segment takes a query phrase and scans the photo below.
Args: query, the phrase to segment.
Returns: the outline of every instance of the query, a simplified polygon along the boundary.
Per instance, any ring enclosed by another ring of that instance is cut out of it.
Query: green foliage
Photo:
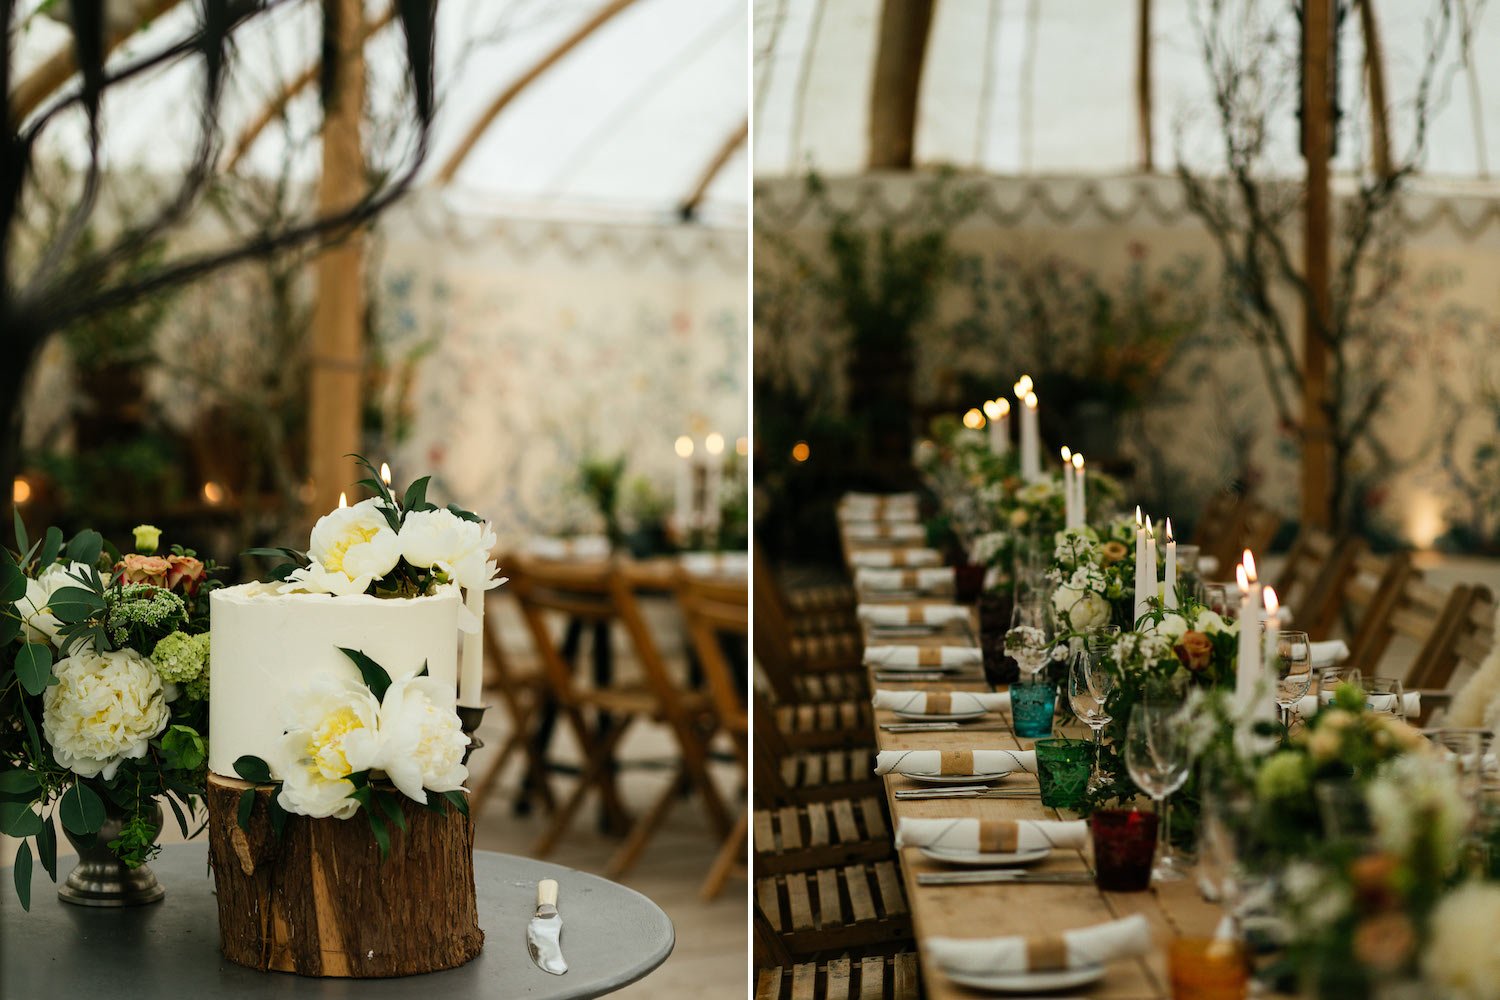
[[[205,739],[195,730],[185,725],[171,725],[161,738],[160,745],[165,766],[174,770],[195,771],[206,762],[207,746]]]
[[[361,651],[340,647],[340,651],[344,653],[358,668],[365,683],[377,700],[383,699],[385,694],[392,682],[389,671]]]
[[[591,455],[587,456],[579,463],[578,478],[580,488],[604,521],[606,532],[612,546],[618,546],[623,539],[619,508],[620,492],[626,465],[626,457],[621,453],[613,458]]]

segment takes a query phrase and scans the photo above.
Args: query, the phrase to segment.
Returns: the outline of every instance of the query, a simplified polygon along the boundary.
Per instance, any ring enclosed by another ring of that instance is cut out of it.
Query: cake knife
[[[561,975],[569,971],[560,947],[561,921],[557,906],[558,884],[554,879],[542,879],[537,886],[537,904],[535,913],[527,928],[527,944],[530,957],[538,967],[549,974]]]

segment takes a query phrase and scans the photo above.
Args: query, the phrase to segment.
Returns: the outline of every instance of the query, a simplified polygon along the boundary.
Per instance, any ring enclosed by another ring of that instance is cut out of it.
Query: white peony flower
[[[319,818],[332,817],[348,819],[360,808],[356,800],[349,797],[355,788],[348,775],[376,767],[379,748],[379,704],[363,682],[345,679],[322,678],[305,691],[288,698],[284,723],[286,730],[269,762],[273,775],[284,782],[277,800],[289,812]]]
[[[368,574],[352,578],[340,572],[332,572],[315,562],[306,567],[292,571],[277,589],[281,593],[303,592],[332,594],[336,596],[346,596],[366,593],[375,576]]]
[[[47,604],[53,594],[59,589],[84,586],[72,574],[86,574],[88,566],[78,561],[67,565],[53,564],[42,571],[36,579],[26,579],[26,595],[16,602],[15,607],[22,617],[27,640],[33,642],[47,642],[57,646],[59,630],[63,624],[48,610]]]
[[[1074,631],[1083,631],[1092,627],[1107,624],[1111,616],[1110,604],[1096,592],[1065,585],[1054,590],[1052,601],[1056,610],[1069,624]]]
[[[377,764],[400,791],[417,802],[426,802],[424,788],[439,792],[459,789],[468,776],[463,757],[469,741],[462,731],[460,719],[453,707],[454,697],[452,686],[427,676],[397,681],[389,687],[381,704],[379,720],[380,746]]]
[[[368,588],[370,582],[383,577],[394,569],[401,557],[401,545],[397,534],[386,521],[380,500],[371,497],[350,507],[336,509],[320,518],[311,532],[309,552],[312,563],[308,568],[297,571],[288,578],[303,589],[338,594],[359,593]]]
[[[1493,946],[1494,929],[1500,925],[1500,885],[1471,883],[1457,889],[1441,901],[1432,914],[1426,945],[1422,953],[1421,962],[1425,980],[1434,987],[1433,994],[1458,1000],[1500,1000],[1500,950]]]
[[[1186,621],[1181,615],[1174,612],[1166,612],[1156,627],[1157,634],[1175,643],[1189,629]]]
[[[47,688],[43,695],[43,727],[57,763],[82,776],[112,778],[123,760],[140,758],[147,753],[149,742],[164,729],[170,717],[161,681],[147,659],[133,649],[100,653],[85,649],[56,663],[53,670],[60,682]]]
[[[1195,629],[1206,634],[1218,633],[1223,634],[1238,634],[1238,622],[1225,622],[1220,614],[1212,610],[1204,608],[1199,610],[1195,620]]]
[[[446,510],[408,512],[400,532],[401,554],[414,567],[440,569],[466,590],[476,587],[491,589],[504,583],[505,579],[494,579],[498,566],[488,558],[498,541],[489,523],[471,521],[461,518]]]

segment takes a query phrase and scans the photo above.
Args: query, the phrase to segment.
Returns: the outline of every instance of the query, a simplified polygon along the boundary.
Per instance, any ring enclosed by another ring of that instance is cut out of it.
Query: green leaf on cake
[[[14,881],[18,897],[24,910],[29,911],[31,894],[32,856],[30,845],[23,841],[20,845],[14,864]]]
[[[69,561],[82,563],[90,565],[97,563],[103,548],[103,539],[99,532],[89,529],[77,534],[68,544],[66,554]]]
[[[368,819],[379,849],[382,860],[386,859],[390,853],[390,835],[385,821],[377,812],[366,805],[364,812]]]
[[[52,650],[46,643],[27,643],[16,653],[15,670],[18,678],[24,690],[30,695],[39,695],[44,691],[51,681]]]
[[[396,796],[388,792],[374,790],[374,802],[395,826],[405,831],[407,827],[406,820],[399,801]]]
[[[76,782],[65,791],[60,800],[58,814],[65,829],[80,836],[96,833],[105,821],[105,808],[103,802],[94,790],[81,782]]]
[[[382,700],[391,683],[391,677],[386,669],[361,651],[340,647],[341,651],[353,662],[360,671],[364,682],[378,701]]]
[[[248,833],[254,808],[257,790],[252,787],[244,790],[240,796],[237,808],[237,824],[242,831]]]
[[[405,492],[402,504],[408,511],[421,508],[426,503],[426,492],[432,476],[423,476],[410,484]]]
[[[253,755],[245,755],[236,759],[232,765],[235,771],[242,779],[255,784],[269,783],[272,779],[269,767],[263,759]]]
[[[268,812],[273,834],[278,841],[281,839],[288,813],[279,801],[279,796],[273,794],[268,803]]]
[[[451,502],[447,507],[448,511],[463,520],[474,522],[480,522],[483,520],[476,514],[466,510]]]
[[[469,806],[467,797],[462,791],[456,790],[442,792],[443,799],[444,798],[453,805],[465,816],[469,816]]]

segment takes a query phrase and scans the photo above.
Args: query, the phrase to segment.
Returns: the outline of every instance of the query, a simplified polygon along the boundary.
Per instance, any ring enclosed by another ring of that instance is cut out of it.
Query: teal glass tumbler
[[[1009,686],[1014,734],[1021,738],[1042,738],[1051,736],[1056,699],[1056,686],[1044,678],[1039,677],[1028,681],[1019,681]]]
[[[1084,802],[1091,773],[1094,749],[1091,741],[1065,738],[1049,738],[1036,741],[1035,748],[1042,805],[1077,810]]]

